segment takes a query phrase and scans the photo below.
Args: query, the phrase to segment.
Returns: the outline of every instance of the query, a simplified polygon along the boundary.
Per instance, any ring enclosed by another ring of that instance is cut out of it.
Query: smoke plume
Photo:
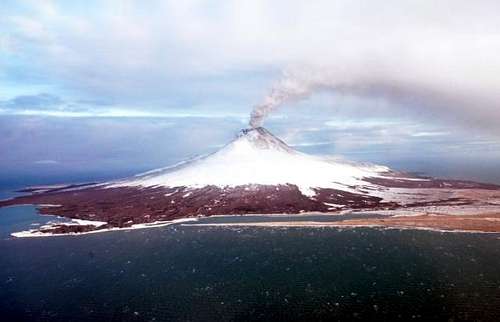
[[[264,120],[269,114],[282,105],[288,102],[296,101],[308,97],[312,90],[309,84],[302,80],[295,78],[289,75],[285,75],[283,79],[271,89],[268,95],[264,99],[262,104],[255,106],[251,114],[249,125],[253,128],[262,126]]]
[[[274,85],[266,96],[261,104],[255,106],[251,113],[249,125],[253,128],[262,126],[265,119],[273,112],[282,106],[287,103],[293,103],[307,98],[317,91],[323,90],[337,92],[356,92],[360,93],[362,88],[367,86],[362,85],[360,79],[356,85],[346,83],[347,79],[344,79],[344,83],[340,82],[331,71],[322,71],[309,68],[302,68],[293,70],[285,71],[280,81]]]
[[[261,104],[255,106],[251,113],[249,125],[254,128],[262,125],[266,117],[284,105],[290,105],[301,100],[306,99],[317,92],[329,92],[339,95],[348,95],[371,99],[383,99],[391,104],[396,108],[413,111],[425,119],[433,121],[441,121],[461,124],[466,127],[479,129],[496,134],[500,134],[497,120],[500,115],[500,99],[494,90],[497,86],[473,86],[469,83],[463,87],[459,86],[458,82],[453,83],[447,76],[437,74],[432,77],[415,77],[416,73],[410,74],[398,74],[401,69],[389,70],[361,70],[354,66],[350,69],[341,71],[330,68],[303,68],[285,72],[282,78],[271,89]]]

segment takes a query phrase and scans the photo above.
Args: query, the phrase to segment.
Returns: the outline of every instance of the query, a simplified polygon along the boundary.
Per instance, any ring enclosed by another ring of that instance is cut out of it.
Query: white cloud
[[[38,160],[33,162],[34,164],[43,165],[53,165],[61,163],[55,160]]]
[[[30,9],[9,14],[2,13],[6,26],[16,43],[8,47],[16,49],[19,55],[32,58],[34,65],[69,89],[86,93],[90,95],[142,100],[175,95],[171,88],[177,86],[190,87],[193,80],[203,80],[207,83],[219,80],[229,86],[232,80],[222,80],[222,75],[244,71],[271,70],[290,70],[301,75],[323,71],[327,72],[327,81],[333,88],[369,97],[383,97],[400,105],[424,106],[423,112],[430,118],[442,118],[454,113],[453,118],[470,126],[495,128],[500,102],[497,94],[500,89],[500,21],[497,15],[500,5],[497,1],[467,1],[463,0],[429,1],[314,1],[256,1],[213,2],[197,0],[185,1],[111,1],[89,4],[89,10],[79,10],[66,3],[31,1]],[[207,95],[208,88],[200,86],[199,96]],[[225,92],[219,87],[217,94]]]
[[[450,134],[449,132],[435,131],[437,132],[420,132],[412,133],[411,136],[416,137],[431,137],[442,136],[446,136]]]

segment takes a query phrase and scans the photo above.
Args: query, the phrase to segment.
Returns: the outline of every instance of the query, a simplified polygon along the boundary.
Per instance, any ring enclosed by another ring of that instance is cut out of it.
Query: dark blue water
[[[340,230],[333,228],[242,228],[187,226],[180,225],[140,230],[111,232],[78,236],[15,239],[9,236],[11,232],[29,229],[58,218],[50,216],[39,216],[32,205],[0,209],[0,321],[278,321],[338,321],[354,320],[383,321],[500,321],[500,235],[366,229]],[[301,220],[334,221],[334,216],[310,215],[306,217],[287,216],[207,218],[203,221],[212,223]],[[0,199],[12,196],[13,187],[3,188],[0,192]]]
[[[35,229],[49,222],[64,222],[69,221],[68,219],[55,216],[45,215],[39,215],[33,205],[23,205],[21,206],[17,206],[4,208],[0,208],[0,239],[10,238],[11,233],[32,229]],[[13,187],[8,189],[0,189],[0,200],[8,199],[23,194],[14,191]]]
[[[296,228],[290,229],[177,226],[62,237],[17,239],[8,237],[0,240],[0,307],[3,321],[92,321],[97,320],[120,321],[285,321],[376,320],[497,321],[500,311],[500,238],[493,234],[445,234],[437,232],[359,229],[342,231],[331,228]],[[3,210],[25,219],[22,214],[27,208],[8,208]]]

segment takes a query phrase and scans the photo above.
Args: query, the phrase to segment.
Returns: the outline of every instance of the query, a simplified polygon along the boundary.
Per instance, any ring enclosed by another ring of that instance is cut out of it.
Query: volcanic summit
[[[417,214],[428,213],[431,206],[449,210],[454,207],[488,210],[490,206],[500,205],[500,191],[498,186],[465,181],[445,180],[416,176],[392,170],[384,166],[350,162],[339,159],[309,155],[296,151],[263,127],[241,130],[234,140],[214,153],[175,165],[116,181],[100,183],[51,187],[36,187],[24,190],[31,194],[0,202],[0,207],[19,204],[36,204],[41,214],[57,215],[91,222],[72,225],[56,225],[29,232],[33,234],[82,232],[106,229],[131,227],[135,225],[169,221],[184,218],[219,215],[270,214],[316,212],[322,213],[333,212],[397,210],[415,210]]]
[[[338,189],[343,191],[356,192],[352,187],[356,186],[371,185],[362,179],[366,177],[381,177],[390,170],[386,167],[369,165],[350,164],[346,162],[334,161],[301,153],[293,149],[262,127],[257,128],[242,130],[234,140],[218,151],[208,156],[170,168],[154,171],[115,183],[111,187],[133,186],[138,187],[184,187],[197,189],[209,186],[215,186],[222,189],[242,187],[249,185],[277,186],[284,185],[300,191],[302,195],[311,197],[316,194],[315,189],[322,188]]]

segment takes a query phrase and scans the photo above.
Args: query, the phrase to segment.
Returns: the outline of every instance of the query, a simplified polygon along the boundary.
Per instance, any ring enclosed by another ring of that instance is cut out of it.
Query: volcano
[[[235,139],[215,153],[183,162],[173,166],[155,170],[132,177],[110,182],[50,187],[33,187],[23,191],[31,194],[0,202],[0,207],[21,204],[35,204],[41,214],[57,215],[78,220],[72,224],[57,224],[30,231],[30,235],[74,233],[149,225],[202,216],[260,214],[295,214],[308,212],[327,213],[346,213],[353,211],[399,212],[404,211],[419,215],[442,211],[448,216],[453,211],[497,212],[500,205],[500,187],[495,185],[455,180],[446,180],[417,176],[392,170],[384,166],[351,162],[337,158],[308,155],[295,150],[263,127],[241,130]]]
[[[126,186],[143,187],[179,187],[195,189],[210,186],[215,186],[222,189],[242,187],[258,190],[254,185],[265,186],[277,186],[284,185],[296,191],[298,189],[303,196],[313,197],[316,193],[315,189],[320,188],[336,189],[356,193],[356,189],[352,188],[371,184],[362,179],[366,177],[381,177],[390,170],[386,166],[362,165],[330,160],[301,153],[295,150],[263,128],[259,128],[242,130],[236,139],[215,153],[208,156],[169,168],[154,171],[113,184],[109,187],[122,187]]]

